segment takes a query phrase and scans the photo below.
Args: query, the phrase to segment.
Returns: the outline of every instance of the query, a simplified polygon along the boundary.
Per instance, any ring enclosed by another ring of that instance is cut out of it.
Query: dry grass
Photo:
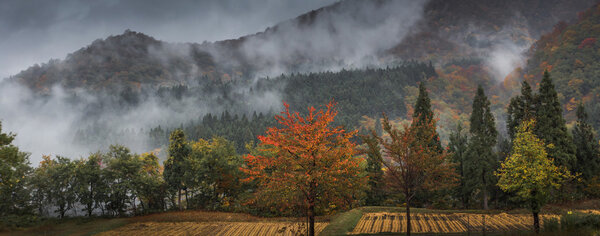
[[[305,224],[289,222],[139,222],[99,234],[100,236],[119,235],[128,236],[179,235],[254,235],[258,236],[263,235],[283,235],[288,236],[297,235],[303,231],[305,235]],[[327,223],[315,223],[315,230],[318,235],[327,225]]]
[[[250,214],[242,213],[217,212],[194,210],[187,210],[189,211],[170,212],[151,214],[149,215],[130,218],[130,222],[303,222],[306,218],[284,217],[272,217],[268,218],[264,217],[254,216]],[[325,217],[317,217],[317,221],[323,222],[329,220]]]
[[[412,232],[419,233],[451,233],[482,232],[484,229],[484,219],[485,221],[485,231],[490,232],[507,232],[526,231],[531,229],[533,220],[531,214],[508,214],[504,213],[496,214],[449,213],[416,213],[411,215],[411,224]],[[406,214],[402,213],[393,213],[382,212],[378,213],[370,213],[364,214],[351,233],[355,234],[398,233],[406,232]],[[557,218],[557,215],[542,215],[541,219],[552,218]]]

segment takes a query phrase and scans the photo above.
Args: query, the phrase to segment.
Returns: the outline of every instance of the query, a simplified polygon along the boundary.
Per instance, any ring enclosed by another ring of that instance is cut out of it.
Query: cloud
[[[506,76],[507,76],[517,68],[524,66],[526,56],[524,54],[530,45],[520,45],[510,41],[506,41],[492,46],[485,60],[486,65],[491,69],[491,73],[494,78],[498,81],[503,81]]]
[[[338,70],[342,68],[360,68],[369,65],[379,65],[378,55],[397,44],[407,35],[410,29],[422,17],[425,1],[396,0],[392,1],[362,1],[352,0],[338,3],[333,7],[328,7],[321,11],[312,12],[303,18],[284,22],[255,37],[249,37],[243,44],[241,50],[248,60],[259,64],[258,68],[267,68],[259,74],[273,76],[290,70],[309,71]]]

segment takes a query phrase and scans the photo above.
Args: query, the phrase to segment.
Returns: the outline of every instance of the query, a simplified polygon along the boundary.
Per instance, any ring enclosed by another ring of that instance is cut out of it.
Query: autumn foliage
[[[266,205],[282,211],[287,209],[291,209],[297,212],[305,212],[309,220],[309,235],[314,235],[314,216],[338,209],[350,208],[355,200],[359,197],[366,182],[366,177],[360,175],[361,169],[358,164],[363,160],[355,157],[355,144],[349,140],[356,135],[357,131],[347,131],[340,127],[332,127],[331,124],[337,114],[333,101],[326,105],[326,110],[317,110],[313,107],[309,107],[307,116],[303,116],[298,112],[290,112],[289,105],[285,104],[285,111],[275,117],[280,126],[267,129],[266,136],[259,136],[261,155],[248,155],[244,157],[246,165],[240,169],[248,176],[246,182],[256,181],[257,187],[253,203]]]
[[[409,236],[411,231],[410,224],[410,202],[418,191],[433,191],[443,189],[454,185],[457,177],[452,164],[447,161],[447,150],[440,152],[434,148],[430,148],[429,145],[436,137],[435,126],[435,119],[430,119],[428,122],[425,118],[422,123],[416,122],[410,126],[405,124],[402,130],[392,127],[387,116],[384,116],[383,127],[384,131],[389,135],[389,138],[380,137],[375,135],[383,147],[387,182],[392,189],[397,190],[403,193],[405,197],[407,215],[406,219],[407,223],[407,233]]]

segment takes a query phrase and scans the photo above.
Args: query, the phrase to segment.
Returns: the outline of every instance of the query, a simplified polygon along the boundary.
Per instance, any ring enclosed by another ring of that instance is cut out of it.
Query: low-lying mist
[[[43,155],[58,155],[74,158],[82,157],[92,152],[107,149],[109,145],[120,144],[130,148],[137,153],[151,151],[154,147],[150,145],[148,131],[156,126],[169,127],[176,127],[201,118],[207,113],[218,114],[226,110],[238,114],[250,114],[255,111],[264,113],[281,108],[281,98],[277,91],[251,95],[243,88],[232,88],[224,92],[199,92],[200,87],[193,87],[184,91],[168,90],[160,95],[156,89],[142,91],[124,90],[118,93],[91,92],[83,90],[66,90],[57,85],[46,95],[40,95],[17,83],[5,82],[0,85],[0,110],[3,132],[11,132],[17,134],[14,144],[26,152],[31,153],[31,163],[37,166]],[[231,96],[240,101],[233,100],[223,96]]]

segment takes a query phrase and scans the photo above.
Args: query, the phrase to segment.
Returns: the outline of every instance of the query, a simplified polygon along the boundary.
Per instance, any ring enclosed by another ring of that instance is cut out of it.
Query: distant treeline
[[[292,107],[307,107],[325,104],[333,99],[337,104],[339,113],[334,124],[343,126],[349,129],[357,129],[362,116],[380,116],[383,111],[391,117],[405,116],[406,112],[404,86],[413,86],[423,79],[437,76],[434,68],[431,63],[424,63],[411,61],[392,68],[356,70],[343,70],[339,72],[328,72],[284,75],[274,78],[260,79],[249,91],[249,95],[253,96],[272,91],[280,91],[282,100]],[[256,143],[258,135],[263,134],[267,127],[274,125],[273,115],[278,112],[272,111],[266,114],[253,112],[251,116],[239,111],[225,111],[220,114],[207,114],[203,117],[178,127],[169,127],[159,126],[150,129],[149,133],[152,147],[157,148],[167,144],[169,132],[175,128],[182,128],[193,139],[208,139],[215,136],[223,137],[234,142],[238,153],[246,153],[244,145],[250,142]],[[179,92],[188,90],[177,87],[171,90],[161,89],[162,93],[178,97],[183,95]]]

